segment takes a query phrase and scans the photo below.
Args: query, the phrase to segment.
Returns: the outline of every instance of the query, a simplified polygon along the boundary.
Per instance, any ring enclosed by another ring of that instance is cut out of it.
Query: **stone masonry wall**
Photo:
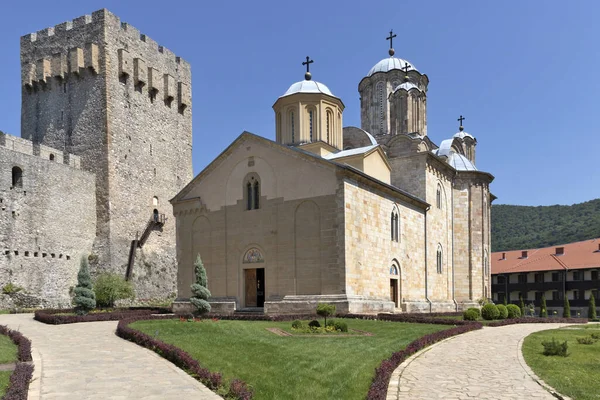
[[[95,204],[95,182],[93,174],[57,161],[76,162],[77,156],[65,154],[56,149],[36,147],[29,141],[0,133],[0,289],[11,283],[24,289],[20,292],[12,295],[0,294],[0,308],[21,307],[54,307],[70,305],[70,288],[75,285],[80,257],[90,255],[96,231]],[[22,169],[22,185],[13,185],[12,172],[13,166]],[[54,161],[49,160],[48,154],[56,154]]]

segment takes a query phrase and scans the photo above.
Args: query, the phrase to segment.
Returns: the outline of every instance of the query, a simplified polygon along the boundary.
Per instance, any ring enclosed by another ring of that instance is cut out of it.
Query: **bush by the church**
[[[543,341],[542,346],[544,347],[543,354],[546,356],[557,356],[568,357],[568,345],[567,341],[562,342],[558,342],[554,337],[551,341]]]
[[[101,273],[96,279],[93,288],[96,298],[96,302],[97,306],[110,308],[114,307],[117,300],[133,299],[135,296],[133,286],[130,282],[126,281],[122,276],[112,273]]]
[[[499,311],[497,306],[496,305],[492,303],[488,303],[483,306],[481,310],[481,314],[483,319],[488,320],[492,320],[497,319],[499,315]]]
[[[346,323],[342,321],[336,320],[333,325],[336,331],[344,332],[348,332],[348,327]]]
[[[470,308],[470,309],[465,310],[463,314],[463,319],[467,321],[476,321],[479,317],[479,313]]]
[[[313,320],[309,322],[308,325],[311,328],[319,328],[321,326],[319,322],[317,320]]]
[[[521,311],[519,307],[517,305],[513,304],[510,304],[506,306],[507,310],[507,318],[512,319],[521,317]]]
[[[477,313],[479,319],[481,316],[481,312],[480,308],[476,307],[471,307],[467,309],[470,310],[471,310],[475,312],[476,313]]]
[[[506,306],[502,305],[497,305],[498,312],[498,316],[497,319],[506,319],[508,316],[508,312]]]
[[[94,309],[96,306],[95,294],[93,288],[88,266],[88,262],[86,257],[82,257],[80,263],[80,268],[78,274],[78,281],[77,285],[74,289],[75,296],[73,300],[75,307],[75,312],[80,315],[83,315]]]
[[[304,326],[303,322],[299,320],[294,320],[292,323],[292,328],[295,329],[302,329]]]

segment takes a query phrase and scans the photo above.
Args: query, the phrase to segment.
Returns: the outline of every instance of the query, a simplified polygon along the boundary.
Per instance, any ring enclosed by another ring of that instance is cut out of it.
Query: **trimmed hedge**
[[[476,321],[480,317],[479,313],[472,309],[468,309],[464,311],[463,315],[463,319],[466,321]]]
[[[379,319],[379,320],[400,322],[413,323],[435,324],[461,326],[465,325],[480,324],[473,321],[458,320],[447,318],[438,318],[434,317],[424,316],[424,314],[378,314],[374,319]],[[343,317],[352,318],[354,314],[348,314]],[[462,316],[462,313],[457,314]]]
[[[499,311],[497,306],[496,305],[492,303],[488,303],[483,306],[481,310],[481,314],[484,320],[491,320],[498,319],[499,315]]]
[[[508,316],[508,312],[507,307],[501,304],[496,306],[498,310],[499,314],[498,315],[498,319],[506,319]]]
[[[491,327],[496,327],[510,325],[514,324],[531,323],[559,323],[580,324],[584,324],[588,322],[588,320],[583,318],[554,318],[556,317],[548,318],[542,318],[524,317],[519,318],[509,319],[500,321],[487,324],[486,326]]]
[[[383,361],[377,369],[369,391],[367,395],[367,400],[386,400],[388,388],[390,378],[393,372],[398,366],[412,355],[430,345],[450,337],[482,328],[482,324],[470,322],[469,323],[449,329],[426,335],[412,342],[404,349],[395,353],[388,359]]]
[[[507,317],[511,319],[518,318],[522,317],[521,316],[521,311],[520,307],[514,304],[509,304],[506,306],[507,310]]]
[[[226,397],[241,400],[250,400],[253,396],[253,392],[246,383],[238,379],[233,379],[230,383],[229,388],[224,388],[225,385],[221,374],[212,372],[205,368],[201,367],[199,363],[186,352],[172,345],[163,342],[146,334],[129,327],[129,324],[141,320],[170,319],[174,319],[174,316],[154,316],[150,317],[146,315],[119,321],[116,331],[117,336],[137,344],[153,351],[182,369],[201,382],[213,391],[222,390],[227,390]]]
[[[159,314],[170,313],[169,309],[154,308],[150,309],[146,308],[142,309],[134,308],[110,312],[92,313],[84,315],[55,315],[73,312],[73,309],[45,309],[36,311],[34,315],[34,319],[43,323],[57,325],[83,322],[114,321],[141,316],[149,316],[153,314]]]
[[[0,334],[10,337],[14,344],[18,346],[18,358],[19,362],[16,364],[15,368],[10,377],[10,382],[6,392],[2,399],[5,400],[27,400],[30,381],[31,381],[34,367],[32,363],[31,348],[31,341],[20,333],[20,332],[12,330],[5,326],[0,326]]]

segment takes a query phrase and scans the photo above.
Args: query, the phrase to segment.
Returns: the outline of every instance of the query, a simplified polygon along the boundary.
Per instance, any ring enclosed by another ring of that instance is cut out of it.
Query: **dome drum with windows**
[[[273,106],[276,119],[276,139],[279,143],[296,146],[317,143],[337,149],[343,149],[342,122],[342,114],[345,107],[342,101],[332,93],[330,89],[322,83],[313,80],[310,71],[310,64],[314,62],[308,56],[303,64],[306,68],[305,79],[291,85],[285,93],[279,97]]]

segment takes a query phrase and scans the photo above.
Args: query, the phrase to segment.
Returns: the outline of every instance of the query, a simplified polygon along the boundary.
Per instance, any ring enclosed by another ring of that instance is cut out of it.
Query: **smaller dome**
[[[395,88],[393,92],[395,92],[401,89],[403,89],[407,91],[409,91],[412,89],[416,89],[420,91],[422,90],[416,85],[411,82],[403,82],[403,83],[399,85]]]
[[[387,72],[393,70],[401,70],[407,63],[409,67],[408,71],[414,70],[418,72],[418,70],[409,62],[405,60],[393,57],[389,57],[381,60],[371,68],[367,75],[369,77],[378,72]]]
[[[456,138],[460,138],[463,139],[466,137],[468,137],[472,139],[476,139],[472,135],[468,133],[463,131],[459,131],[452,137]]]
[[[477,171],[477,169],[470,160],[466,157],[460,154],[453,152],[451,152],[449,157],[447,161],[449,165],[458,171]]]
[[[299,93],[320,93],[335,97],[332,93],[327,86],[322,83],[316,81],[310,80],[304,80],[295,83],[291,85],[287,91],[280,97],[284,97],[292,94]]]

